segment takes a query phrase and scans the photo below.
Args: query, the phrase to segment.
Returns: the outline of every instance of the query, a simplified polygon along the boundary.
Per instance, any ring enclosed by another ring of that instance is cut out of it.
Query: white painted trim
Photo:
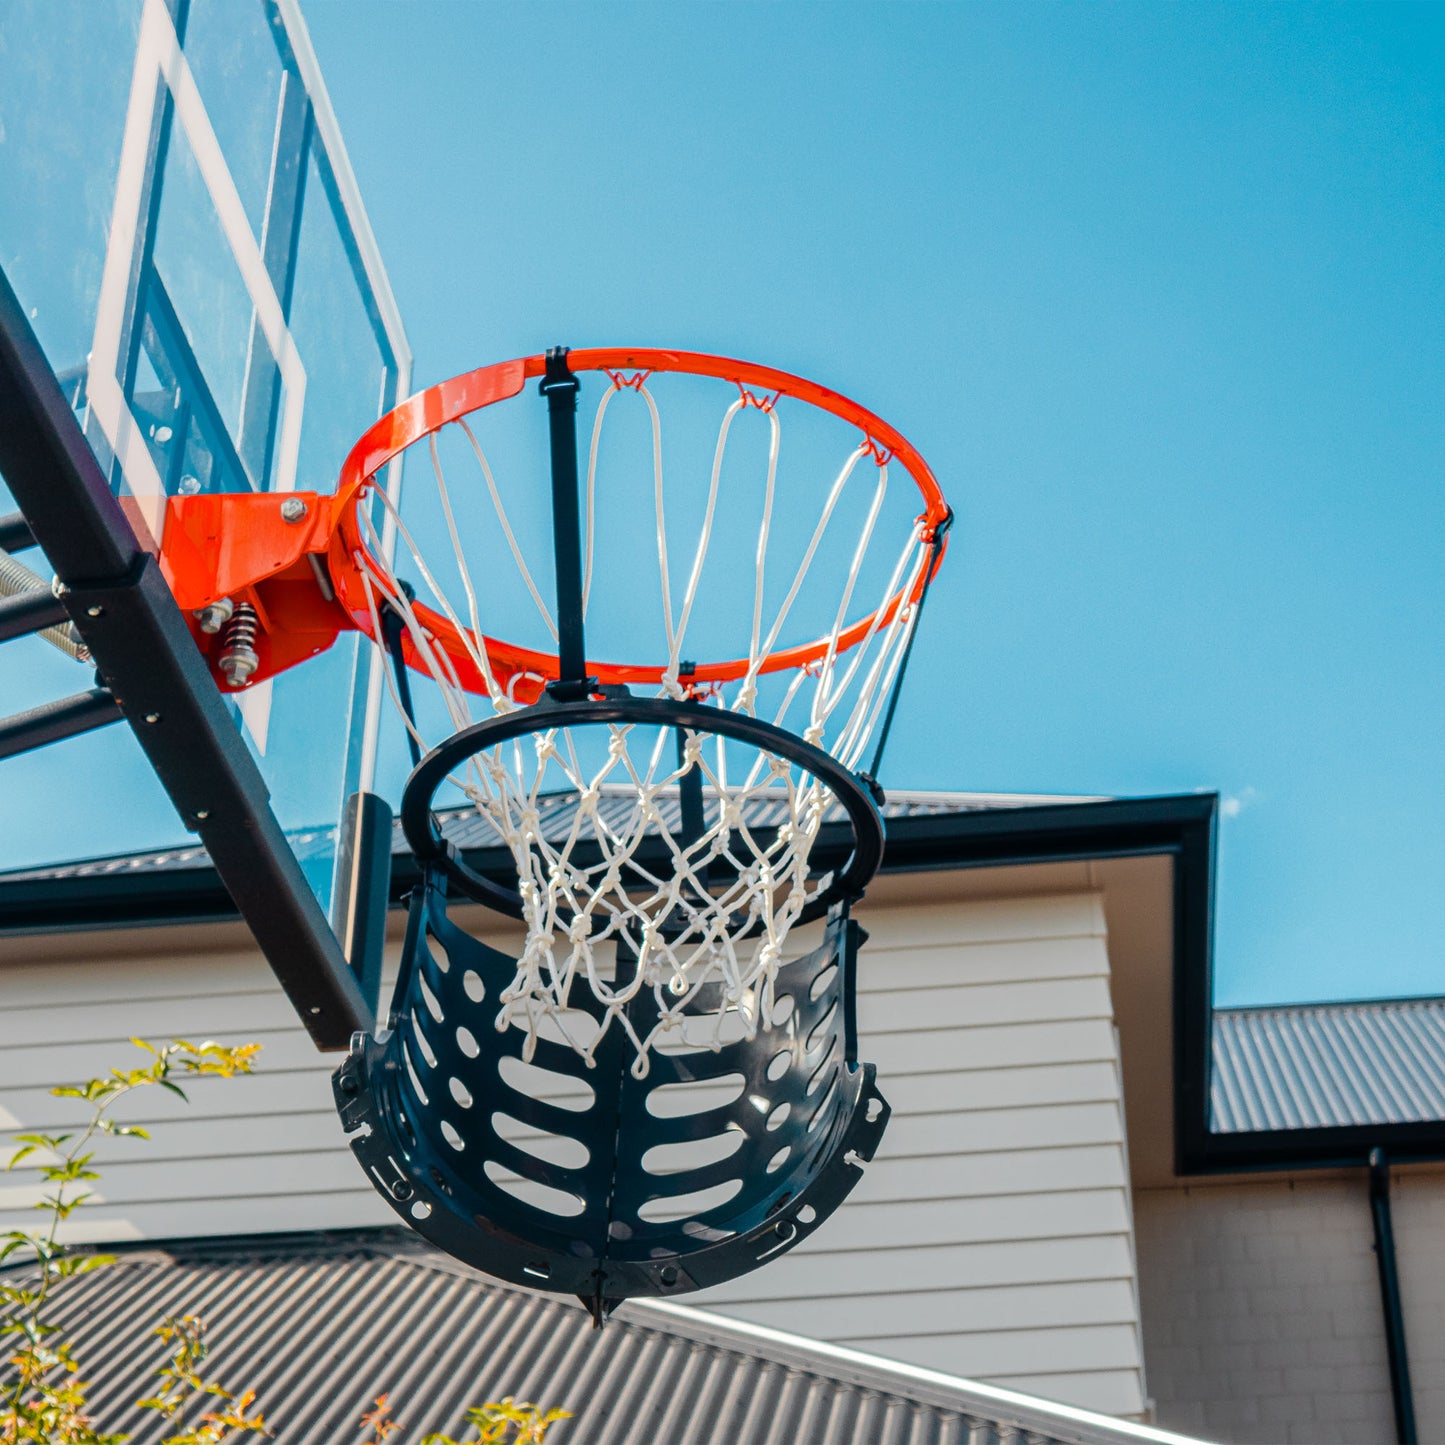
[[[121,325],[139,231],[158,82],[164,79],[175,106],[175,115],[190,146],[263,332],[280,369],[285,392],[276,491],[294,490],[307,376],[241,200],[163,0],[146,0],[138,43],[88,375],[90,406],[121,466],[155,551],[159,546],[164,522],[164,486],[125,399],[119,381]]]
[[[297,67],[312,106],[315,124],[334,172],[343,207],[353,227],[361,260],[376,299],[377,307],[397,359],[399,398],[408,395],[413,357],[396,302],[360,194],[328,92],[297,0],[275,0],[276,8],[294,54]]]
[[[150,534],[140,540],[152,550],[158,550],[164,521],[165,495],[162,481],[122,393],[117,375],[121,338],[121,326],[140,217],[158,73],[153,54],[155,24],[149,7],[143,16],[129,100],[88,371],[87,388],[90,415],[97,421],[120,465],[137,505],[130,514]]]
[[[276,9],[291,46],[301,80],[310,99],[316,130],[331,166],[343,207],[352,227],[361,262],[376,301],[376,305],[396,359],[398,402],[410,393],[413,357],[398,307],[362,199],[329,94],[297,0],[276,0]],[[387,660],[379,647],[371,650],[367,681],[358,786],[369,790],[375,779]],[[387,494],[399,505],[403,463],[399,457],[387,468]],[[395,520],[389,508],[382,535],[384,557],[391,559],[395,543]]]
[[[242,691],[230,695],[237,706],[247,730],[251,735],[258,753],[264,756],[267,749],[269,730],[269,722],[273,699],[273,679],[267,678]]]

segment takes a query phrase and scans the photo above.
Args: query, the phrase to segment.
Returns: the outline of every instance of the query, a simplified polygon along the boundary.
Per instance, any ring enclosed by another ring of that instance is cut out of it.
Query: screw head
[[[161,714],[154,712],[144,714],[144,721],[149,724],[157,724],[161,719]]]
[[[210,815],[209,810],[198,810],[195,814],[196,819],[199,821],[203,821],[209,818]]]
[[[391,1192],[394,1198],[401,1202],[411,1198],[413,1191],[412,1186],[404,1180],[397,1180],[391,1186]]]
[[[295,523],[301,521],[307,514],[308,509],[305,501],[299,497],[293,496],[285,499],[281,506],[281,517],[288,523]]]
[[[102,615],[104,610],[101,606],[96,605],[87,608],[87,615],[91,617],[98,617]]]

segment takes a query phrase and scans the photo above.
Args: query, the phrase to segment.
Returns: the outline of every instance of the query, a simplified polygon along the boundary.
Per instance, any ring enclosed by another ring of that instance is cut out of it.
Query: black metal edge
[[[63,604],[46,588],[37,587],[29,591],[0,597],[0,642],[27,636],[53,626],[62,625],[69,620]]]
[[[0,720],[0,761],[120,721],[123,714],[108,688],[98,687],[52,701]]]
[[[63,587],[65,606],[185,823],[200,834],[211,860],[314,1041],[321,1049],[345,1049],[354,1031],[370,1027],[373,1020],[337,942],[270,807],[265,782],[230,717],[152,556],[143,551],[61,391],[7,278],[0,270],[0,469]]]
[[[349,795],[344,806],[338,849],[336,901],[333,909],[336,934],[372,1015],[378,1012],[383,962],[391,864],[392,812],[385,800],[373,793],[361,791]]]
[[[1213,805],[1207,815],[1184,823],[1176,852],[1173,992],[1175,1171],[1181,1177],[1225,1174],[1365,1167],[1373,1149],[1384,1146],[1398,1163],[1445,1159],[1445,1121],[1226,1132],[1211,1128],[1213,996],[1212,955],[1214,872],[1217,824]]]
[[[1417,1163],[1445,1160],[1445,1120],[1408,1123],[1347,1125],[1311,1128],[1210,1133],[1190,1139],[1191,1152],[1180,1160],[1176,1171],[1182,1175],[1246,1174],[1260,1172],[1331,1170],[1367,1167],[1371,1151],[1381,1147],[1388,1151],[1392,1164]]]
[[[0,550],[13,554],[26,550],[36,545],[34,537],[29,525],[22,513],[14,512],[0,517]]]

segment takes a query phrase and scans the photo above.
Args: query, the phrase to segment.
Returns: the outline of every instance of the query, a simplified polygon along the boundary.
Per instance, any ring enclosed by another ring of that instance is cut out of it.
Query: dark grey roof
[[[0,872],[0,883],[14,883],[90,877],[127,876],[177,870],[207,869],[211,866],[204,847],[196,845],[54,864],[29,869]],[[886,818],[917,818],[1100,801],[1091,797],[925,792],[891,792],[882,810]],[[494,829],[471,807],[460,807],[441,814],[446,837],[464,849],[497,847],[502,841]],[[539,821],[545,835],[564,838],[571,819],[572,793],[560,793],[539,798]],[[336,828],[318,827],[288,831],[287,836],[301,860],[334,854]],[[601,812],[629,813],[636,793],[624,786],[604,786]],[[657,810],[674,832],[681,828],[676,791],[659,795]],[[393,855],[406,855],[408,848],[398,822],[393,832]],[[761,814],[749,816],[756,826],[766,827],[775,820]]]
[[[356,1422],[375,1396],[387,1391],[408,1443],[430,1429],[460,1430],[465,1406],[508,1395],[574,1412],[547,1437],[557,1445],[1121,1445],[1133,1441],[1182,1442],[1183,1437],[745,1325],[671,1303],[626,1305],[600,1335],[573,1302],[498,1285],[427,1249],[404,1230],[226,1240],[198,1240],[131,1250],[113,1267],[80,1276],[61,1288],[54,1316],[75,1343],[99,1429],[135,1431],[135,1445],[152,1445],[166,1433],[133,1408],[164,1348],[147,1334],[166,1314],[199,1315],[211,1347],[205,1373],[233,1390],[253,1389],[280,1445],[338,1445],[357,1440]]]
[[[1427,999],[1220,1010],[1213,1017],[1212,1129],[1217,1133],[1445,1121],[1445,998]]]

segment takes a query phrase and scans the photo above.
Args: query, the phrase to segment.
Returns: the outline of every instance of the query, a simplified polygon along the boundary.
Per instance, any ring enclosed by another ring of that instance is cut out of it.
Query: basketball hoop
[[[422,392],[370,427],[346,460],[335,495],[296,494],[280,522],[256,504],[242,550],[271,569],[264,578],[201,574],[181,540],[167,559],[178,600],[201,616],[221,598],[250,610],[248,681],[297,659],[327,625],[358,627],[393,656],[392,692],[415,762],[400,814],[422,872],[387,1030],[358,1038],[336,1079],[338,1105],[359,1159],[398,1212],[445,1249],[513,1282],[580,1294],[599,1322],[619,1299],[717,1284],[806,1238],[858,1181],[888,1118],[870,1066],[856,1063],[852,1018],[857,927],[847,917],[883,855],[877,774],[922,606],[943,555],[951,514],[926,463],[896,430],[836,392],[769,368],[686,351],[562,350],[480,369]],[[554,611],[524,544],[540,451],[514,468],[498,463],[507,424],[531,378],[546,400]],[[401,454],[422,451],[436,484],[435,518],[452,554],[426,555],[377,478]],[[447,909],[473,899],[522,920],[525,943],[515,959],[465,933]],[[510,857],[509,877],[475,869],[446,836],[446,803],[469,805],[473,827]],[[579,466],[576,413],[582,376],[602,382],[583,468]],[[663,431],[663,403],[696,438],[710,406],[715,434],[683,457]],[[206,514],[193,508],[169,530],[201,556]],[[794,929],[824,918],[823,942],[795,958]],[[329,595],[324,623],[304,587],[308,569]],[[674,556],[681,513],[694,528],[684,566]],[[498,602],[506,556],[515,566],[512,604]],[[649,592],[659,606],[650,637],[641,620]],[[222,639],[206,651],[231,682]],[[414,706],[411,673],[435,686]],[[514,631],[535,612],[534,641]]]

